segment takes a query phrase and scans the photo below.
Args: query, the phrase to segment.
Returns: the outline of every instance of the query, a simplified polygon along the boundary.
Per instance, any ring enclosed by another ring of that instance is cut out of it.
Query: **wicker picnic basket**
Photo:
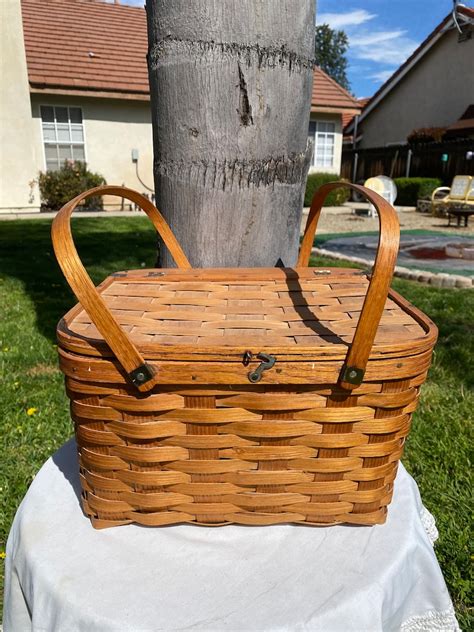
[[[77,440],[84,510],[96,528],[132,523],[153,526],[178,523],[264,525],[280,523],[370,525],[384,523],[400,458],[421,387],[425,380],[437,334],[434,323],[389,288],[398,251],[399,229],[396,211],[376,193],[355,185],[343,185],[359,191],[377,207],[380,224],[379,246],[372,275],[351,269],[320,269],[307,267],[324,197],[342,183],[324,185],[314,196],[296,268],[246,269],[192,269],[169,227],[150,201],[132,190],[109,185],[90,190],[65,205],[54,220],[52,233],[55,252],[63,272],[80,302],[58,323],[59,364],[65,375]],[[72,240],[69,216],[86,197],[104,194],[122,196],[139,205],[151,219],[177,264],[177,268],[117,272],[95,288],[81,263]]]

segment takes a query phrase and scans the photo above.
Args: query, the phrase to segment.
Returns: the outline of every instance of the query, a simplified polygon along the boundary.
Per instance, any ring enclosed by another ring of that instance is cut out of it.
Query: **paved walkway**
[[[472,288],[474,283],[474,263],[472,256],[474,245],[474,224],[466,228],[448,227],[446,218],[435,218],[425,214],[417,213],[414,208],[403,207],[398,209],[400,224],[402,232],[400,249],[395,276],[423,282],[438,287],[449,287]],[[353,213],[351,207],[363,208],[364,205],[347,205],[343,207],[334,207],[323,209],[317,234],[320,238],[319,246],[313,249],[315,254],[346,261],[358,265],[372,265],[376,253],[378,238],[378,219],[365,217]]]
[[[474,239],[467,236],[463,239],[456,239],[452,236],[441,235],[401,234],[398,264],[408,268],[420,268],[424,270],[454,274],[472,275],[474,271],[474,259],[469,257],[474,257]],[[357,257],[367,261],[373,261],[377,250],[378,235],[355,236],[347,234],[326,240],[323,245],[324,249],[346,255],[350,257]]]
[[[51,219],[55,217],[56,213],[54,212],[37,212],[33,213],[25,212],[13,212],[9,213],[0,213],[0,221],[17,220],[34,220]],[[88,217],[86,218],[95,217],[136,217],[144,215],[144,212],[140,211],[77,211],[72,217]]]

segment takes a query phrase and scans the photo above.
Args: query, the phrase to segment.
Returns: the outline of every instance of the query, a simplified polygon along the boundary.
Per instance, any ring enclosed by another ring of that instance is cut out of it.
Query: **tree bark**
[[[314,0],[147,0],[149,51],[148,56],[153,128],[155,189],[158,208],[163,212],[193,266],[206,267],[295,265],[297,252],[304,188],[312,150],[308,137],[314,49]],[[168,252],[162,251],[161,266],[173,266]]]

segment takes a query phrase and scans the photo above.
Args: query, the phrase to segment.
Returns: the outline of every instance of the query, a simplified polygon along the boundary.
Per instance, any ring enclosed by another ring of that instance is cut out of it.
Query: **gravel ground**
[[[359,209],[368,208],[363,204],[350,204],[342,207],[324,207],[317,230],[317,234],[378,231],[378,219],[356,215],[351,211],[354,207]],[[421,229],[455,234],[457,236],[474,235],[474,219],[472,218],[467,228],[448,227],[448,218],[438,218],[417,212],[413,207],[398,207],[401,230]],[[309,209],[304,209],[305,216]],[[305,221],[304,216],[303,227]]]

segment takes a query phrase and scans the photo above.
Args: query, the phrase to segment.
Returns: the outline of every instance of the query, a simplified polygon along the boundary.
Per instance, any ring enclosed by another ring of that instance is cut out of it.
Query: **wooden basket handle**
[[[397,212],[387,201],[378,194],[365,187],[345,182],[333,182],[321,186],[315,194],[312,201],[300,250],[297,266],[302,267],[308,266],[317,226],[323,204],[329,193],[338,188],[347,188],[357,191],[376,207],[379,219],[379,238],[377,251],[372,274],[352,343],[349,348],[339,379],[339,384],[345,389],[354,389],[362,382],[366,367],[384,309],[395,267],[399,245],[400,232]]]
[[[82,193],[63,206],[57,214],[52,224],[52,239],[55,255],[68,283],[76,296],[113,352],[133,383],[142,392],[150,390],[155,385],[154,372],[151,366],[147,365],[136,347],[119,325],[97,290],[81,262],[74,244],[71,231],[70,218],[73,212],[80,203],[90,197],[102,195],[116,195],[134,202],[148,215],[179,268],[191,268],[190,264],[171,230],[161,214],[151,201],[144,196],[130,189],[118,186],[100,186]]]

